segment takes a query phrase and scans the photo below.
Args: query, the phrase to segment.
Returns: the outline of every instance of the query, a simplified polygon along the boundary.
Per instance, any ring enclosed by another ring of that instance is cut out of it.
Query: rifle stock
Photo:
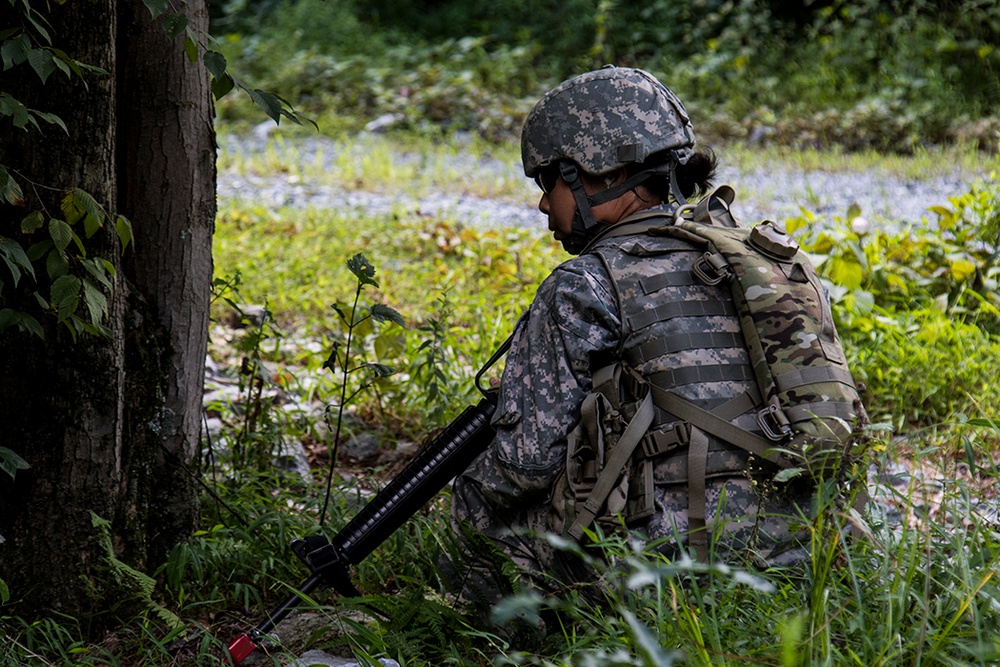
[[[458,416],[332,538],[320,535],[294,541],[291,546],[296,555],[309,567],[311,575],[296,591],[254,628],[236,638],[228,647],[232,664],[239,664],[254,651],[268,633],[312,592],[322,586],[330,587],[348,598],[360,595],[350,579],[349,566],[358,564],[427,503],[455,477],[464,471],[492,442],[495,432],[490,422],[496,407],[496,392],[484,390],[480,383],[482,376],[509,348],[510,342],[508,338],[476,376],[476,385],[484,396],[476,405],[468,407]]]

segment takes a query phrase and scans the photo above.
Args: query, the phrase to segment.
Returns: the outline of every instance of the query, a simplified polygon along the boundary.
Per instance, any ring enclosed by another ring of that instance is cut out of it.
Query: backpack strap
[[[585,528],[589,527],[600,511],[630,459],[634,450],[651,424],[655,413],[652,397],[648,389],[639,404],[635,414],[624,430],[621,437],[609,456],[586,501],[578,511],[573,524],[568,532],[574,538],[581,539]]]
[[[708,562],[708,532],[706,518],[706,508],[707,504],[706,487],[707,458],[709,441],[706,433],[701,428],[693,427],[690,431],[690,438],[687,461],[688,477],[688,541],[695,552],[696,559],[700,562]]]
[[[791,467],[792,463],[788,458],[775,450],[775,443],[757,434],[737,426],[719,415],[699,407],[687,400],[669,391],[651,385],[650,390],[655,404],[665,411],[694,426],[720,438],[726,442],[736,445],[757,456],[783,468]]]
[[[735,198],[735,191],[731,186],[723,185],[717,188],[693,207],[682,207],[675,212],[675,217],[683,217],[690,211],[690,219],[715,226],[735,228],[739,226],[732,214],[730,207]]]

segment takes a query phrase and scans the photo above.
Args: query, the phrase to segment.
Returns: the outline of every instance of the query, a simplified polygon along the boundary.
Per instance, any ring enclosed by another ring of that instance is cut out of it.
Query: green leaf
[[[801,475],[805,472],[805,469],[800,467],[793,468],[781,469],[774,477],[774,480],[781,483],[789,481]]]
[[[539,611],[546,606],[544,599],[537,592],[527,592],[504,598],[492,608],[492,621],[503,624],[516,619],[522,620],[528,624],[537,624],[541,619]]]
[[[366,368],[374,373],[379,378],[389,377],[397,372],[395,368],[387,365],[376,363],[366,363],[361,364],[361,367]]]
[[[62,72],[68,77],[70,77],[72,73],[71,69],[69,65],[66,60],[60,57],[56,56],[53,60],[54,65]]]
[[[26,252],[29,258],[32,262],[36,261],[45,255],[53,246],[51,240],[47,239],[33,244],[28,248]]]
[[[107,215],[102,206],[87,192],[79,188],[72,188],[66,192],[61,202],[61,208],[69,224],[74,224],[81,218],[85,216],[94,218],[98,227],[102,224]],[[95,222],[85,221],[85,227]]]
[[[100,289],[88,280],[82,280],[84,303],[88,311],[91,323],[98,326],[108,314],[108,306],[106,297]]]
[[[30,114],[27,108],[22,105],[15,109],[12,119],[13,124],[20,129],[24,129],[28,122],[31,122],[37,129],[37,121],[35,121],[34,116]]]
[[[65,193],[60,203],[60,208],[65,218],[65,222],[70,225],[74,224],[86,214],[83,204],[78,200],[75,187]]]
[[[53,249],[48,255],[46,259],[46,271],[50,280],[53,281],[67,274],[69,270],[69,264],[65,253]]]
[[[54,219],[49,220],[49,232],[55,246],[59,252],[64,252],[73,238],[73,232],[68,223],[62,220]]]
[[[42,328],[35,318],[28,314],[15,311],[11,309],[4,309],[0,311],[0,331],[12,326],[17,326],[20,332],[27,331],[34,334],[40,339],[44,340],[44,334]]]
[[[108,216],[102,206],[88,193],[82,189],[76,188],[75,191],[79,200],[83,205],[88,217],[96,219],[98,225],[103,224],[103,222]]]
[[[184,47],[185,53],[192,64],[197,63],[198,59],[198,45],[196,35],[189,29],[185,38]]]
[[[322,365],[322,368],[328,369],[332,372],[337,372],[337,364],[339,363],[338,352],[341,345],[337,340],[332,343],[331,351],[326,360]]]
[[[31,466],[26,461],[13,451],[6,447],[0,446],[0,467],[13,479],[17,470],[29,469]]]
[[[27,58],[29,63],[44,84],[51,73],[55,71],[56,67],[52,53],[45,49],[32,49],[28,54]]]
[[[16,65],[23,63],[26,59],[31,46],[30,41],[26,33],[22,33],[17,39],[9,39],[5,41],[0,46],[0,58],[3,62],[3,69],[7,70]]]
[[[15,287],[20,279],[20,268],[28,273],[34,278],[35,276],[33,267],[29,258],[20,244],[12,239],[6,238],[0,238],[0,254],[13,276]]]
[[[104,264],[98,259],[83,259],[80,263],[87,271],[93,277],[106,288],[112,290],[112,284],[108,278]]]
[[[405,322],[402,317],[397,311],[390,307],[382,304],[376,304],[370,307],[370,312],[373,319],[379,322],[390,321],[396,323],[405,328]]]
[[[87,215],[84,220],[84,230],[86,238],[90,238],[99,231],[102,225],[101,224],[102,219]],[[83,253],[83,249],[81,246],[81,253]]]
[[[10,594],[9,589],[5,582],[0,578],[0,605],[6,604],[10,599]],[[2,543],[3,539],[0,539],[0,543]]]
[[[389,328],[388,332],[378,336],[373,342],[375,353],[379,358],[384,359],[396,355],[401,355],[405,353],[406,343],[406,336],[401,330]]]
[[[0,257],[7,266],[9,271],[13,277],[15,288],[20,280],[21,273],[19,269],[16,264],[5,255],[0,255]]]
[[[75,276],[65,274],[54,281],[50,291],[50,302],[57,311],[58,320],[62,322],[75,312],[79,303],[79,297],[82,285],[81,280]]]
[[[211,85],[212,92],[215,99],[220,99],[229,93],[235,87],[235,82],[231,76],[226,72],[222,77],[213,79]]]
[[[967,423],[971,425],[984,427],[991,428],[995,430],[1000,431],[1000,421],[996,421],[991,419],[973,418],[969,419]]]
[[[849,221],[860,216],[862,211],[860,205],[856,202],[852,202],[847,211],[846,218]]]
[[[168,0],[143,0],[143,2],[151,14],[151,18],[156,18],[165,12],[168,6]]]
[[[280,124],[280,120],[283,110],[281,102],[275,95],[259,89],[247,89],[248,94],[253,102],[263,110],[276,124]]]
[[[217,51],[210,50],[205,52],[203,59],[205,65],[214,78],[219,79],[226,75],[227,61],[223,54]]]
[[[31,234],[38,230],[44,226],[44,216],[41,210],[36,210],[24,217],[21,222],[21,231],[25,234]]]
[[[133,229],[130,221],[122,215],[118,215],[116,219],[115,228],[120,240],[122,244],[122,250],[123,254],[128,245],[133,241]]]
[[[10,204],[17,206],[24,205],[23,193],[19,185],[3,166],[0,166],[0,196]]]
[[[42,38],[45,43],[51,44],[51,37],[48,31],[42,24],[42,22],[48,24],[48,22],[43,15],[33,9],[25,3],[27,10],[24,14]]]
[[[826,272],[826,276],[837,285],[841,285],[850,289],[859,289],[863,285],[864,279],[864,269],[860,263],[852,258],[832,257],[825,263]]]
[[[35,116],[51,124],[57,125],[59,127],[68,135],[68,129],[63,120],[58,116],[52,113],[34,112]]]
[[[343,323],[349,326],[350,324],[343,306],[335,303],[330,306],[337,314]]]
[[[361,285],[371,285],[377,288],[379,286],[377,282],[374,278],[376,272],[375,268],[362,253],[358,253],[347,261],[347,265],[349,269],[356,277]]]
[[[187,29],[188,25],[188,20],[187,16],[181,13],[172,13],[165,16],[162,23],[164,31],[170,39],[174,39]]]
[[[0,93],[0,115],[6,116],[10,116],[14,114],[16,108],[22,105],[8,93]]]

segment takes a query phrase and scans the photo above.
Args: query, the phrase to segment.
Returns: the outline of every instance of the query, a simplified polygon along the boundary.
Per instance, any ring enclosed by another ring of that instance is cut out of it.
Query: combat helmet
[[[547,93],[535,106],[526,119],[521,136],[522,163],[526,176],[534,178],[550,165],[558,164],[561,176],[571,187],[577,202],[577,218],[574,222],[574,238],[565,246],[571,252],[579,252],[597,228],[590,208],[618,197],[655,174],[669,174],[674,198],[685,204],[674,175],[674,167],[687,163],[693,153],[695,140],[692,126],[685,108],[676,95],[652,75],[639,69],[608,66],[569,79]],[[589,197],[585,194],[576,166],[590,174],[601,175],[633,163],[641,164],[656,153],[655,167],[636,174],[614,189]]]

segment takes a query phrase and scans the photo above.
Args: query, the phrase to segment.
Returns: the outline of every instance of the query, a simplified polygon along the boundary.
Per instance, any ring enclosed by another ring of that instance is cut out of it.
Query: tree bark
[[[145,314],[158,323],[159,359],[151,359],[149,342],[137,337],[131,341],[129,358],[133,376],[143,382],[144,366],[157,375],[160,387],[156,402],[133,406],[127,413],[133,449],[152,448],[154,452],[137,456],[136,481],[142,483],[147,462],[155,464],[149,479],[152,502],[147,520],[150,555],[160,559],[177,542],[177,536],[191,533],[198,519],[198,490],[189,471],[197,456],[212,271],[212,238],[216,208],[216,150],[209,73],[201,63],[191,63],[185,55],[181,37],[168,41],[159,22],[151,22],[144,3],[134,0],[121,4],[120,30],[130,38],[120,41],[118,136],[120,141],[118,178],[120,210],[134,212],[135,249],[128,259],[128,273],[149,311]],[[205,2],[189,2],[182,6],[190,28],[202,36],[208,32],[208,11]]]
[[[28,617],[54,610],[79,618],[108,608],[124,592],[114,589],[106,547],[92,521],[92,514],[110,522],[114,557],[141,571],[151,571],[173,544],[191,533],[197,518],[197,487],[178,464],[190,465],[196,456],[211,274],[211,236],[214,222],[215,150],[207,72],[184,58],[182,39],[168,40],[140,1],[84,0],[48,5],[54,45],[82,62],[104,68],[109,76],[87,75],[87,85],[54,72],[43,86],[29,67],[15,67],[0,75],[0,87],[32,108],[58,114],[69,128],[69,137],[53,126],[41,133],[0,126],[0,163],[12,169],[25,190],[25,207],[0,207],[0,234],[30,243],[18,230],[25,213],[42,207],[47,218],[61,218],[59,199],[72,186],[86,190],[109,211],[123,214],[133,222],[136,243],[124,253],[110,224],[86,242],[88,256],[102,255],[116,266],[109,302],[109,337],[81,336],[75,342],[66,328],[40,312],[25,279],[18,291],[6,283],[0,306],[34,312],[45,328],[45,341],[10,328],[0,334],[0,444],[15,451],[32,465],[13,479],[0,472],[0,576],[10,588],[15,613]],[[194,28],[207,28],[205,1],[190,0],[180,5]],[[36,264],[39,292],[47,294],[45,268]]]

